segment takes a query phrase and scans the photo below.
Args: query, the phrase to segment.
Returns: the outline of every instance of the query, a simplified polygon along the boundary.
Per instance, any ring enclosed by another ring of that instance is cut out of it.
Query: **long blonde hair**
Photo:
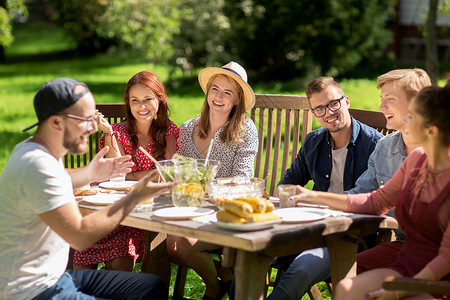
[[[242,88],[239,83],[232,78],[223,74],[219,74],[211,77],[207,85],[207,90],[201,114],[199,120],[199,129],[198,136],[203,139],[206,138],[209,132],[210,122],[210,115],[209,117],[210,108],[207,100],[212,83],[217,76],[226,76],[238,92],[238,103],[234,106],[230,112],[229,118],[229,122],[225,126],[224,130],[220,133],[220,139],[224,142],[232,144],[242,142],[245,131],[246,130],[245,125],[246,113],[245,108],[244,93]]]

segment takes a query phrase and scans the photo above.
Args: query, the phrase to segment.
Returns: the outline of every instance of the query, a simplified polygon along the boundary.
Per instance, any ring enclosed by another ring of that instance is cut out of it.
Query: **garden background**
[[[21,130],[36,121],[32,102],[35,92],[47,81],[59,77],[71,77],[88,84],[98,103],[121,103],[127,79],[141,70],[153,70],[167,87],[172,120],[179,126],[199,113],[204,97],[196,78],[198,71],[206,66],[220,66],[231,60],[237,61],[248,70],[249,82],[257,93],[268,93],[304,95],[304,87],[309,80],[321,75],[334,76],[350,99],[351,107],[378,110],[380,99],[376,84],[377,76],[392,69],[402,67],[426,67],[425,59],[405,64],[398,61],[388,47],[393,38],[389,25],[394,17],[395,0],[368,0],[240,1],[236,0],[208,1],[204,0],[104,1],[10,0],[0,2],[0,39],[2,59],[0,66],[0,171],[4,168],[9,155],[17,143],[33,134]],[[200,300],[204,289],[198,276],[190,270],[185,296]],[[443,85],[449,64],[440,63],[438,68],[439,84]],[[10,40],[4,24],[10,25]],[[5,11],[7,17],[14,22],[5,22]]]

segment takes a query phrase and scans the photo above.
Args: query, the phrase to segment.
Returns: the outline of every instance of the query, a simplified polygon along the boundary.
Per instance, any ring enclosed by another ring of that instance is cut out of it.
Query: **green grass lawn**
[[[33,97],[37,90],[47,81],[59,77],[71,77],[88,84],[95,98],[98,103],[116,103],[121,102],[126,82],[134,74],[143,70],[150,70],[155,72],[168,87],[169,98],[168,102],[172,113],[170,118],[178,125],[191,118],[200,112],[204,96],[195,78],[188,80],[189,84],[183,84],[182,88],[173,88],[169,78],[169,73],[166,67],[148,63],[143,59],[126,57],[121,53],[110,53],[88,57],[81,57],[73,50],[74,44],[63,31],[50,25],[42,24],[34,24],[33,29],[27,24],[19,24],[15,28],[14,33],[17,39],[6,51],[7,63],[0,65],[0,114],[2,122],[0,122],[0,171],[4,168],[8,157],[15,144],[31,135],[33,131],[29,133],[22,133],[22,129],[36,121],[33,105]],[[352,107],[357,108],[377,110],[380,102],[379,97],[379,92],[376,88],[376,78],[369,79],[354,79],[344,80],[340,82],[345,92],[349,96]],[[185,296],[195,299],[200,299],[204,291],[201,280],[194,272],[189,270]],[[290,90],[282,90],[279,85],[269,88],[262,85],[254,86],[255,93],[299,94],[304,96],[304,86],[299,86]],[[315,122],[313,126],[317,127],[319,123]],[[324,284],[320,288],[325,289]]]

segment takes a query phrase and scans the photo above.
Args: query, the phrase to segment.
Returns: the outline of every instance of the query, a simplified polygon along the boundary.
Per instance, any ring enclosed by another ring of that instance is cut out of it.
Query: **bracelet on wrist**
[[[107,136],[113,136],[115,134],[113,130],[111,133],[105,133],[104,131],[104,135]]]

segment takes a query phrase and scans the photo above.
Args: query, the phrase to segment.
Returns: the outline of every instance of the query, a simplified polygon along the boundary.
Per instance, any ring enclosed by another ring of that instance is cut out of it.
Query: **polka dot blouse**
[[[256,127],[251,119],[245,119],[245,134],[241,143],[231,144],[221,141],[220,135],[224,128],[223,127],[216,131],[212,148],[211,150],[210,159],[217,160],[221,162],[216,178],[239,176],[250,177],[254,177],[254,162],[258,149],[258,137]],[[179,148],[177,152],[182,155],[199,159],[204,159],[195,145],[192,137],[195,124],[200,115],[182,124],[180,128],[180,133],[178,141]]]

